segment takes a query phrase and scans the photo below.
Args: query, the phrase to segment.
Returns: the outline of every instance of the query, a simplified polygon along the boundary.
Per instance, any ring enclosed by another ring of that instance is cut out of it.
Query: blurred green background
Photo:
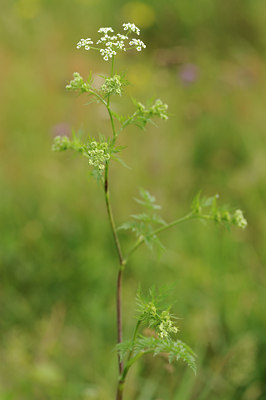
[[[116,256],[106,214],[102,189],[88,174],[87,163],[69,154],[51,153],[52,136],[82,129],[86,135],[109,134],[109,125],[103,110],[98,105],[84,106],[86,99],[65,92],[64,88],[75,70],[86,76],[91,71],[96,74],[108,73],[108,65],[93,53],[76,50],[75,45],[82,37],[94,37],[99,27],[108,25],[118,30],[123,22],[133,22],[141,28],[141,38],[148,45],[145,51],[120,57],[119,71],[124,70],[131,84],[127,93],[143,102],[150,97],[159,97],[169,104],[171,118],[157,129],[150,125],[144,133],[131,126],[120,138],[120,144],[128,146],[122,156],[132,170],[114,164],[111,169],[111,197],[117,224],[124,222],[128,215],[139,210],[133,200],[140,186],[155,194],[162,207],[162,215],[167,220],[181,216],[189,210],[191,199],[201,188],[206,196],[219,193],[221,202],[243,209],[250,224],[245,232],[234,228],[229,232],[213,225],[204,226],[197,221],[185,224],[160,236],[167,249],[160,260],[142,248],[134,256],[125,274],[124,291],[125,337],[131,335],[134,322],[135,292],[140,281],[145,289],[154,284],[174,283],[174,311],[180,318],[181,337],[198,353],[198,373],[196,377],[181,364],[170,368],[163,359],[148,357],[132,369],[126,388],[126,399],[147,400],[199,400],[266,399],[265,270],[266,125],[266,4],[264,0],[171,0],[160,2],[153,0],[128,2],[119,0],[2,0],[0,18],[0,70],[1,74],[0,113],[0,277],[0,400],[45,400],[50,399],[79,400],[114,400],[117,369],[115,352],[115,306]],[[113,107],[129,113],[134,109],[129,100],[116,98]],[[122,245],[127,250],[133,241],[122,234]]]

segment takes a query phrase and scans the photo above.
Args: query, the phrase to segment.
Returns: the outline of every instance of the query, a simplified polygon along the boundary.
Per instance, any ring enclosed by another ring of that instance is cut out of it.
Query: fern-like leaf
[[[196,374],[196,357],[194,353],[189,346],[180,340],[175,341],[158,338],[153,336],[151,337],[146,337],[141,335],[134,341],[129,341],[121,343],[117,345],[117,349],[122,359],[125,359],[128,353],[132,351],[132,357],[137,359],[141,356],[150,353],[154,355],[152,356],[157,356],[161,354],[167,355],[168,361],[170,363],[176,362],[180,360],[184,361]]]
[[[140,193],[141,199],[139,199],[135,198],[136,202],[144,206],[148,209],[156,210],[157,209],[161,209],[161,207],[160,205],[156,205],[155,202],[156,201],[155,197],[151,195],[148,191],[141,188],[139,189]]]
[[[118,230],[130,230],[137,235],[138,240],[143,240],[147,246],[151,251],[155,247],[159,255],[165,249],[158,237],[153,232],[158,225],[164,225],[167,223],[154,211],[162,208],[154,202],[156,202],[154,195],[153,197],[148,191],[140,188],[140,199],[136,198],[135,199],[137,203],[142,205],[145,209],[145,212],[140,213],[131,215],[132,220],[126,222],[119,227],[118,226]]]

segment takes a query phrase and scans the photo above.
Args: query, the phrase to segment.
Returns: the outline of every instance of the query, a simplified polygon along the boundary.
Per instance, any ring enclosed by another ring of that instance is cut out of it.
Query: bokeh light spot
[[[32,19],[35,17],[36,17],[40,10],[40,5],[39,0],[19,0],[17,4],[15,6],[15,10],[19,17],[23,19]]]
[[[154,9],[150,6],[144,3],[140,2],[131,2],[124,5],[123,10],[123,14],[124,18],[140,27],[145,28],[149,27],[153,25],[156,19]]]

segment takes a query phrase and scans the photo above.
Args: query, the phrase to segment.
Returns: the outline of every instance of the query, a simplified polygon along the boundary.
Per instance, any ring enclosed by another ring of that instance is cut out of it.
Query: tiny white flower
[[[103,27],[99,29],[98,32],[101,33],[105,33],[106,34],[108,32],[114,32],[112,28],[110,27]]]
[[[133,38],[129,43],[129,45],[136,46],[137,51],[141,51],[142,48],[146,48],[146,46],[143,41],[142,41],[139,39],[137,39]]]
[[[124,50],[124,46],[125,46],[123,41],[119,41],[115,44],[116,46],[116,47],[122,50],[123,48]]]
[[[124,30],[126,31],[130,31],[137,34],[138,36],[140,33],[140,29],[138,27],[137,28],[135,24],[128,23],[124,23],[123,26]]]
[[[93,40],[92,42],[91,38],[84,39],[82,38],[77,44],[76,48],[78,49],[84,46],[86,50],[88,50],[91,48],[87,45],[92,44],[93,44]]]
[[[118,33],[117,36],[122,40],[127,40],[128,38],[128,36],[124,35]]]
[[[247,226],[247,220],[244,218],[243,211],[239,209],[237,209],[234,214],[233,217],[235,224],[239,227],[243,229],[245,229]]]

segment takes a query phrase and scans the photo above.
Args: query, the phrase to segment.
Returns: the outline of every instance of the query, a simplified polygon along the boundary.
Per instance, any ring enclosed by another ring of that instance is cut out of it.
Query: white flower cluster
[[[70,142],[69,138],[65,136],[61,137],[62,136],[56,136],[54,139],[54,141],[52,147],[52,151],[58,152],[66,150],[70,147]]]
[[[169,313],[168,311],[163,311],[161,315],[162,320],[159,326],[159,335],[161,338],[165,338],[168,339],[169,335],[172,333],[176,333],[178,332],[178,328],[175,326],[174,326]]]
[[[126,40],[129,38],[127,37],[129,36],[125,35],[118,33],[117,36],[119,38],[122,40]]]
[[[71,149],[80,153],[83,153],[85,148],[85,147],[80,141],[77,137],[73,137],[73,139],[72,140],[65,136],[56,136],[54,139],[54,144],[53,142],[52,149],[53,151],[57,151],[59,152]]]
[[[168,105],[163,103],[160,99],[157,99],[154,103],[153,105],[148,108],[147,108],[140,102],[137,103],[138,110],[138,114],[143,117],[146,118],[150,118],[154,116],[158,116],[160,119],[167,120],[168,118],[167,112],[168,106]]]
[[[127,31],[135,33],[138,35],[140,34],[140,30],[139,28],[134,25],[136,24],[130,23],[123,23],[123,27],[125,31]]]
[[[122,91],[122,86],[121,77],[118,75],[114,75],[113,77],[107,78],[106,79],[104,83],[103,83],[101,87],[101,91],[106,95],[120,95],[121,97]]]
[[[109,32],[114,32],[112,28],[110,27],[103,27],[98,30],[99,33],[103,33],[107,34]]]
[[[168,310],[164,311],[157,310],[156,305],[152,302],[150,302],[145,304],[144,310],[141,316],[141,319],[146,322],[149,327],[155,330],[160,338],[164,339],[169,339],[172,334],[176,334],[179,330],[174,324],[171,318],[171,316]]]
[[[157,310],[153,302],[149,302],[147,305],[145,312],[148,315],[152,316],[154,318],[158,317],[157,316]]]
[[[52,148],[53,151],[59,151],[57,152],[68,150],[72,150],[76,151],[88,159],[88,164],[93,167],[100,172],[104,170],[106,162],[110,159],[110,150],[109,146],[107,142],[97,142],[90,139],[86,145],[80,142],[79,138],[75,137],[71,140],[65,136],[64,137],[56,136]]]
[[[93,166],[97,169],[101,171],[105,168],[105,163],[110,159],[110,155],[108,149],[108,143],[98,143],[95,141],[93,141],[88,144],[88,148],[87,153],[89,161],[88,160],[89,165]]]
[[[234,212],[233,219],[233,223],[239,227],[243,229],[245,229],[246,228],[248,224],[246,219],[244,218],[243,211],[239,209],[238,209]]]
[[[167,111],[168,109],[168,105],[163,103],[160,99],[157,99],[154,104],[151,108],[150,111],[151,109],[152,114],[157,116],[161,119],[166,120],[168,119]]]
[[[117,54],[115,50],[114,51],[111,47],[107,47],[104,49],[100,49],[100,52],[103,57],[104,60],[107,61],[108,61],[109,57],[111,60],[112,56]]]
[[[137,39],[133,38],[129,43],[129,45],[133,45],[132,46],[136,47],[136,49],[137,51],[141,51],[143,49],[141,48],[146,48],[146,45],[139,39]]]
[[[68,85],[66,85],[66,89],[70,91],[80,91],[81,93],[86,92],[89,90],[89,84],[85,82],[84,81],[80,74],[78,72],[74,72],[73,75],[73,77],[74,79],[70,81]]]
[[[240,228],[244,229],[247,227],[248,223],[243,214],[243,211],[239,209],[236,209],[234,213],[232,214],[227,211],[228,210],[223,211],[219,211],[219,209],[214,209],[212,215],[214,221],[219,222],[223,222],[227,224],[231,224],[235,225]]]
[[[87,50],[91,49],[90,48],[90,46],[88,45],[93,44],[93,40],[92,42],[91,38],[86,38],[88,39],[81,39],[77,44],[76,48],[78,49],[82,47],[83,47]]]
[[[117,34],[111,35],[108,33],[114,33],[114,30],[110,27],[103,27],[98,30],[98,32],[104,34],[96,43],[96,45],[105,45],[101,48],[95,47],[89,47],[94,42],[90,38],[82,39],[78,42],[76,47],[79,48],[83,47],[87,50],[94,49],[99,51],[105,61],[107,61],[117,54],[117,50],[121,50],[125,51],[131,48],[130,47],[126,48],[125,40],[129,40],[128,34],[132,33],[136,33],[137,35],[141,34],[139,28],[134,25],[136,24],[128,23],[124,23],[123,26],[124,31],[126,31],[126,34],[119,33]],[[135,38],[132,38],[129,43],[129,46],[133,46],[138,51],[140,51],[147,46],[140,40]]]

